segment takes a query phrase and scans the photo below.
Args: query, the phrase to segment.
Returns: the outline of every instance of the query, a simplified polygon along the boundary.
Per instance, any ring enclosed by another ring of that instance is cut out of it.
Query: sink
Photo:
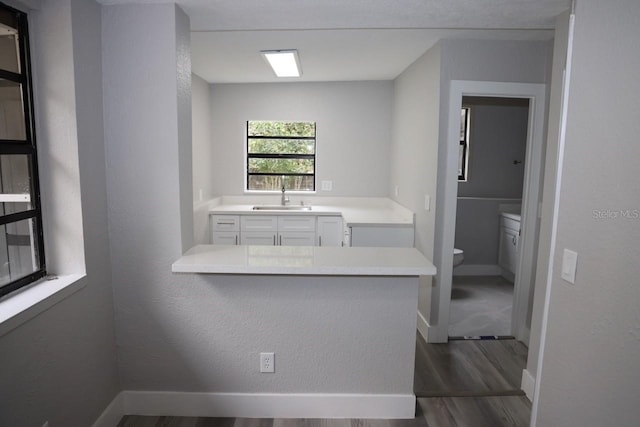
[[[278,205],[259,205],[252,208],[254,210],[277,211],[311,211],[313,207],[309,206],[298,206],[290,205],[286,206]]]

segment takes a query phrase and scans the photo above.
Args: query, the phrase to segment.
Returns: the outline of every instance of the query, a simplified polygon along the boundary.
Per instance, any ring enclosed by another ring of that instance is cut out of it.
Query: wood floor
[[[516,340],[474,341],[451,341],[447,344],[427,344],[418,334],[416,350],[416,366],[414,388],[417,397],[416,418],[408,420],[347,419],[256,419],[234,418],[124,416],[117,427],[500,427],[505,426],[528,427],[531,408],[530,403],[520,390],[520,381],[522,370],[526,365],[527,348]]]

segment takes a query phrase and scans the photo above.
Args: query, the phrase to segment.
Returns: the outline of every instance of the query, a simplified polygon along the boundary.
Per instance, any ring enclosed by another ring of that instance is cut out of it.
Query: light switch
[[[321,182],[321,187],[322,191],[332,191],[332,181],[324,180],[322,181]]]
[[[573,251],[568,249],[564,249],[562,262],[562,266],[561,277],[565,280],[572,284],[575,284],[576,271],[577,267],[577,260],[578,254]]]
[[[426,211],[430,211],[430,197],[429,195],[425,195],[424,207]]]

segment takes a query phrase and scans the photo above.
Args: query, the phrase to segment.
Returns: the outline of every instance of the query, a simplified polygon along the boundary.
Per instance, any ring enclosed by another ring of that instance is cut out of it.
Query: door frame
[[[452,80],[450,84],[449,97],[449,108],[446,121],[445,164],[438,166],[444,169],[438,191],[442,196],[442,208],[436,218],[436,228],[442,230],[441,239],[437,240],[434,249],[440,256],[435,259],[438,272],[436,283],[439,289],[433,293],[432,306],[428,342],[448,342],[449,311],[451,299],[453,256],[457,202],[458,177],[457,172],[459,137],[459,119],[463,96],[477,96],[511,98],[523,98],[530,99],[521,218],[521,239],[523,243],[519,255],[515,280],[512,319],[512,333],[518,340],[528,343],[530,328],[527,321],[533,296],[533,286],[535,278],[536,253],[539,229],[539,212],[543,166],[546,97],[546,84]]]

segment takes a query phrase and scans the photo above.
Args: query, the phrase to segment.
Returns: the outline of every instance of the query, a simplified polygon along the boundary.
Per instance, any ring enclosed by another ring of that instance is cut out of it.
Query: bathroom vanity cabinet
[[[503,213],[500,217],[499,255],[498,262],[503,271],[503,275],[510,280],[514,279],[516,272],[519,253],[520,223],[520,215]]]

